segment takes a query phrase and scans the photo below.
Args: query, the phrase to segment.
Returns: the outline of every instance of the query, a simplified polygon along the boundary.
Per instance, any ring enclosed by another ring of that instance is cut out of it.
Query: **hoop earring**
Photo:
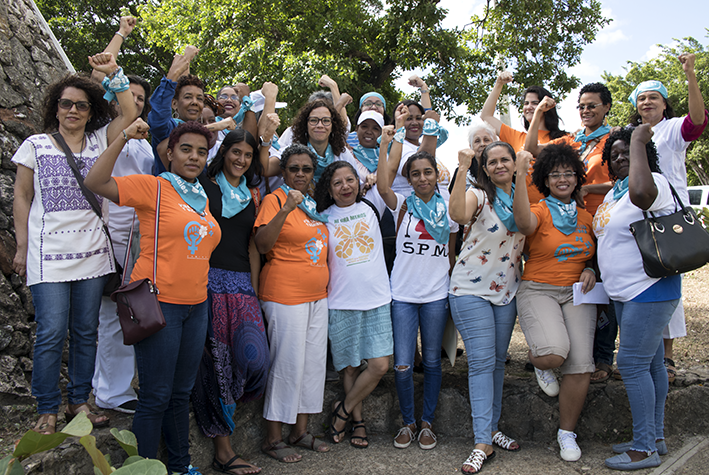
[[[173,109],[172,116],[173,119],[178,119],[179,117],[179,115],[176,109]]]

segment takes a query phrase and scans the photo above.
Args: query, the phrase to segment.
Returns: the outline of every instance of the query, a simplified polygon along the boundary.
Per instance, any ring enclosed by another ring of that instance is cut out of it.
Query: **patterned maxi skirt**
[[[192,395],[193,408],[198,425],[207,437],[231,435],[235,426],[233,419],[237,401],[247,402],[261,397],[265,389],[270,363],[269,351],[264,324],[258,300],[251,283],[251,274],[212,268],[209,272],[208,294],[209,304],[209,318],[208,335]]]

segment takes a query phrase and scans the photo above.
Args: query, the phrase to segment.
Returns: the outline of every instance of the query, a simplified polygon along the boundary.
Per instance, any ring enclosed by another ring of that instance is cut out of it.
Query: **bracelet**
[[[596,273],[594,269],[590,267],[587,267],[582,270],[590,270],[594,275],[595,277]]]
[[[272,139],[268,141],[264,140],[263,136],[259,136],[260,142],[260,146],[263,147],[271,147],[273,142],[273,139]]]
[[[120,36],[124,41],[126,38],[126,36],[125,36],[121,33],[117,31],[117,32],[114,33],[114,37],[116,35]]]
[[[424,111],[430,111],[433,109],[431,108],[424,108]]]
[[[128,139],[125,129],[122,131],[124,139],[127,143],[129,141],[129,137]]]
[[[429,89],[420,89],[420,91],[422,94],[429,93]]]

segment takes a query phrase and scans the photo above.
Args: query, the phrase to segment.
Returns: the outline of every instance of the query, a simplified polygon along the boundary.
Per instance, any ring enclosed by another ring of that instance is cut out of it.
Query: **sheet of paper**
[[[609,298],[604,289],[603,283],[599,282],[595,284],[594,288],[585,295],[582,291],[582,282],[573,283],[573,297],[574,305],[589,304],[609,304]]]

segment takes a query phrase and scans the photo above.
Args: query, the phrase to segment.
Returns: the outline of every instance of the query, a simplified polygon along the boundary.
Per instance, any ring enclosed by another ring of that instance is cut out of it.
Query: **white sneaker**
[[[553,397],[558,396],[559,392],[559,384],[556,377],[551,369],[545,370],[541,370],[535,367],[535,372],[538,383],[541,388],[548,396]]]
[[[578,460],[581,456],[581,451],[576,442],[576,433],[559,429],[557,435],[557,439],[560,449],[560,455],[563,460],[573,462]]]

